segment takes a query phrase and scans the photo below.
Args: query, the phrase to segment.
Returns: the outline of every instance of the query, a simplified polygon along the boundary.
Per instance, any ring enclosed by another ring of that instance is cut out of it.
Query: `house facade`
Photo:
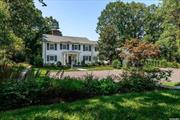
[[[78,65],[82,64],[82,62],[86,64],[95,62],[97,59],[97,53],[98,55],[97,46],[97,42],[95,41],[90,41],[89,39],[81,37],[62,36],[50,35],[45,34],[44,36],[43,34],[42,51],[43,63],[46,64],[56,64],[57,62],[61,62],[62,65]]]

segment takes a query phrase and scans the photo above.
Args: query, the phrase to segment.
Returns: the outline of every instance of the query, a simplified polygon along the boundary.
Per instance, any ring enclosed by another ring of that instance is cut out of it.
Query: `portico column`
[[[64,52],[63,59],[64,65],[66,65],[66,54]]]
[[[79,63],[79,52],[77,55],[77,63]]]
[[[68,53],[66,54],[67,62],[66,64],[69,62]]]

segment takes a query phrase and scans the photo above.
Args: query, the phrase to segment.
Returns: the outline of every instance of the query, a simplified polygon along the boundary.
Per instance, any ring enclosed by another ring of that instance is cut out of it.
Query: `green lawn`
[[[70,103],[61,103],[52,105],[28,107],[26,108],[14,110],[6,112],[0,112],[0,119],[3,120],[26,120],[24,119],[32,120],[36,119],[37,120],[62,120],[60,119],[67,120],[126,120],[130,119],[145,120],[161,120],[161,119],[165,120],[169,118],[180,118],[180,91],[176,90],[164,90],[166,91],[161,91],[141,93],[130,93],[118,95],[99,97],[94,98],[85,100],[82,100]]]
[[[180,82],[163,82],[162,84],[166,86],[180,86]]]

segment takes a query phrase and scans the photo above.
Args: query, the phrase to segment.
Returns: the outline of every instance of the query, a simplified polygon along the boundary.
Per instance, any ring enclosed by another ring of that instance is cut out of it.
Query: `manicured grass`
[[[58,71],[62,70],[67,71],[75,71],[75,69],[65,68],[62,69],[61,67],[42,67],[38,68],[34,67],[35,70],[40,69],[41,71],[41,75],[43,75],[49,70],[54,71]]]
[[[70,103],[61,103],[52,105],[40,106],[29,107],[5,112],[0,112],[0,119],[3,120],[22,120],[26,119],[31,120],[37,119],[40,120],[59,120],[63,119],[68,120],[126,120],[130,119],[143,120],[161,120],[161,119],[165,120],[171,118],[180,118],[180,91],[176,90],[163,90],[165,91],[160,91],[140,93],[131,93],[118,95],[99,97],[94,98],[85,100],[82,100]]]
[[[178,82],[163,82],[162,84],[166,86],[180,86],[180,83]]]

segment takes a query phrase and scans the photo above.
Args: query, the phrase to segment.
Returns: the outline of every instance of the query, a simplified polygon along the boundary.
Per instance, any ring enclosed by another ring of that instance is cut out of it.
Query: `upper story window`
[[[69,44],[60,44],[60,50],[63,50],[61,49],[65,50],[69,50]]]
[[[91,51],[91,45],[83,45],[83,51]]]
[[[72,44],[72,50],[81,50],[81,45],[77,44]]]
[[[47,50],[57,50],[57,44],[55,43],[56,44],[52,43],[47,43]]]
[[[54,50],[55,49],[55,45],[54,44],[50,44],[50,48],[49,46],[50,50]]]

